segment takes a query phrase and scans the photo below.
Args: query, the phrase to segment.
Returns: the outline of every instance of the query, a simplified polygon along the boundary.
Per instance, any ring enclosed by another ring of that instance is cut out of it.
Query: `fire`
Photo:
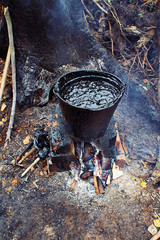
[[[108,176],[102,169],[102,167],[103,157],[101,152],[94,143],[89,143],[89,145],[84,143],[82,144],[77,144],[76,142],[75,147],[76,148],[75,150],[77,162],[71,164],[71,171],[74,178],[71,188],[71,190],[73,190],[79,178],[85,179],[93,176],[93,178],[95,190],[97,194],[106,192],[105,191],[104,188],[105,188],[104,184],[102,182],[105,177],[105,180]]]

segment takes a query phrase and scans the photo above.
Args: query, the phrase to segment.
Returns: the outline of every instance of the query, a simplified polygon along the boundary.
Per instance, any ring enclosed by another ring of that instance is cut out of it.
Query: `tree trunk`
[[[13,25],[16,59],[17,83],[17,104],[23,109],[29,106],[46,104],[49,99],[49,94],[58,76],[65,72],[78,69],[98,69],[112,73],[118,76],[123,80],[126,81],[127,77],[116,60],[97,42],[88,28],[84,16],[83,9],[83,5],[80,0],[26,0],[28,1],[18,0],[14,1],[8,0],[5,6],[8,5]]]

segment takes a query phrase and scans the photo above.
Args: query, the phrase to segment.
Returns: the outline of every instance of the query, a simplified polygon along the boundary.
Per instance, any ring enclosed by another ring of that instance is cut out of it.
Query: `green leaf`
[[[138,85],[141,86],[144,90],[148,91],[148,88],[147,87],[140,84]]]

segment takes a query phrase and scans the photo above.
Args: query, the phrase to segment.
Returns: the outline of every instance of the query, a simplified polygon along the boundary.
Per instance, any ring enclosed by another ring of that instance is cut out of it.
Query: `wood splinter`
[[[21,177],[24,177],[29,170],[36,164],[40,161],[40,160],[39,156],[38,158],[36,158],[34,162],[21,174]]]
[[[25,154],[22,158],[18,163],[19,164],[20,164],[29,156],[37,149],[34,147],[28,152],[26,153]]]
[[[73,189],[74,189],[77,182],[74,178],[71,188],[71,191],[73,191]]]

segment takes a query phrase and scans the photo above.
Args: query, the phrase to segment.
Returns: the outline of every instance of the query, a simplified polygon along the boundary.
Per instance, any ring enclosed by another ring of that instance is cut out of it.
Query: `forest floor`
[[[112,240],[149,240],[160,228],[160,184],[153,185],[151,178],[159,153],[158,136],[160,135],[157,121],[153,122],[136,108],[132,109],[132,100],[128,100],[127,91],[114,115],[116,120],[121,140],[125,145],[126,154],[124,164],[121,165],[122,176],[112,181],[106,189],[105,194],[97,195],[92,184],[87,181],[80,180],[73,191],[70,190],[72,179],[69,171],[54,171],[50,176],[43,164],[39,163],[25,178],[21,178],[22,168],[17,166],[14,167],[11,162],[24,150],[26,137],[33,138],[33,132],[44,117],[51,118],[53,106],[57,105],[52,98],[47,105],[40,108],[32,107],[21,113],[17,107],[11,141],[5,149],[4,145],[8,124],[12,100],[11,87],[11,74],[9,73],[1,107],[0,118],[0,176],[1,180],[0,199],[0,239],[9,240],[28,239],[57,239]],[[86,8],[86,19],[94,35],[115,57],[122,65],[136,84],[140,85],[142,91],[148,96],[151,106],[156,104],[158,109],[157,99],[158,85],[158,48],[157,44],[158,1],[110,1],[109,6],[107,1],[95,1],[109,13],[103,12],[92,0],[84,1]],[[25,169],[34,157],[34,153],[24,164]],[[4,64],[2,59],[0,65],[1,77]],[[147,228],[152,225],[152,235]],[[148,112],[148,117],[153,113]],[[130,18],[125,16],[129,14]]]

